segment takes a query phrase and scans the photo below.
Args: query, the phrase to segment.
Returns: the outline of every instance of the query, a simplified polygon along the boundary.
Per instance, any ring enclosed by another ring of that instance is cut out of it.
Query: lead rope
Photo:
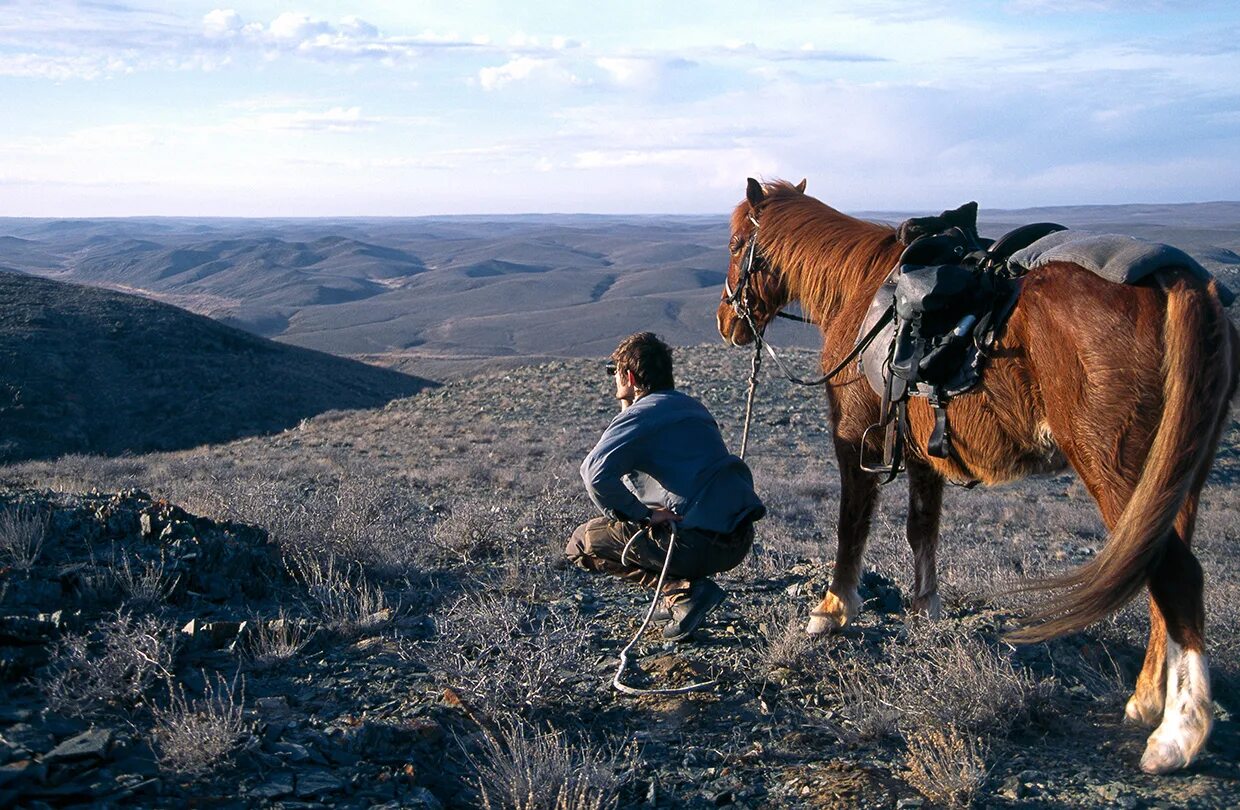
[[[618,669],[612,683],[613,688],[625,694],[634,695],[674,695],[709,689],[717,685],[717,679],[687,685],[682,687],[645,689],[630,686],[622,682],[622,676],[629,663],[629,653],[646,630],[662,595],[662,590],[672,555],[677,533],[674,524],[668,524],[669,528],[668,548],[652,602],[638,631],[620,653]],[[651,532],[650,528],[643,527],[633,534],[626,544],[621,556],[621,565],[625,564],[626,557],[631,546],[643,532]]]
[[[761,346],[761,338],[755,344],[755,351],[751,363],[751,373],[748,383],[748,392],[740,447],[739,458],[743,460],[746,455],[749,433],[751,424],[757,384],[762,361]]]

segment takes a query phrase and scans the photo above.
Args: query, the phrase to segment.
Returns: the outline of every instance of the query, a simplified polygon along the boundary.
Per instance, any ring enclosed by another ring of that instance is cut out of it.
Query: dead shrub
[[[490,810],[598,810],[617,806],[619,792],[632,765],[630,754],[627,759],[622,749],[611,751],[572,739],[564,732],[550,729],[540,731],[517,720],[499,724],[497,731],[484,731],[481,752],[471,759],[477,773],[477,785],[482,806]]]
[[[138,609],[150,609],[165,602],[172,593],[179,581],[179,575],[170,578],[166,572],[166,558],[161,551],[160,559],[141,561],[141,568],[136,568],[130,561],[130,555],[121,553],[119,565],[114,562],[111,568],[111,572],[117,586],[122,593],[127,606]]]
[[[326,629],[347,638],[375,630],[389,622],[395,612],[388,605],[382,587],[370,583],[358,568],[341,564],[335,556],[320,557],[304,552],[286,556],[285,561],[290,574],[304,586]]]
[[[48,530],[49,520],[47,515],[25,507],[5,508],[0,514],[0,559],[15,570],[28,571],[36,564],[41,555]]]
[[[473,594],[466,594],[437,619],[437,636],[424,651],[458,688],[481,707],[501,711],[558,701],[570,684],[579,681],[593,655],[589,645],[589,630],[577,611],[561,611],[503,593]]]
[[[864,742],[897,733],[906,738],[921,731],[954,724],[968,734],[1007,734],[1050,694],[1051,682],[1039,682],[987,643],[945,623],[921,623],[910,628],[909,638],[890,640],[875,651],[861,642],[843,640],[822,659],[826,676],[836,684],[845,738]]]
[[[985,739],[973,737],[952,725],[920,730],[906,737],[906,780],[916,789],[936,804],[952,807],[969,808],[977,791],[986,780],[989,770],[987,765],[988,745]]]
[[[256,618],[252,621],[253,630],[246,635],[244,654],[250,667],[259,671],[273,668],[294,658],[305,646],[309,639],[302,625],[289,618],[282,608],[275,619],[268,621]]]
[[[893,674],[894,702],[901,707],[905,726],[939,727],[952,722],[971,734],[990,732],[1005,734],[1026,716],[1029,709],[1047,694],[1050,686],[1037,683],[1029,673],[1016,667],[1009,658],[979,639],[945,625],[940,627],[925,623],[913,630],[918,632],[908,646],[896,646],[890,664]]]
[[[790,605],[781,610],[772,610],[758,626],[766,642],[761,652],[760,665],[763,670],[768,671],[778,668],[798,669],[802,667],[810,656],[815,647],[813,639],[804,632],[804,623],[796,606]]]
[[[88,716],[106,707],[129,709],[142,704],[156,680],[170,678],[176,649],[176,636],[152,617],[134,620],[126,614],[118,614],[112,621],[102,626],[93,639],[89,634],[71,634],[62,638],[54,649],[43,688],[50,707],[69,715]]]
[[[192,701],[186,697],[184,687],[179,685],[175,689],[169,682],[169,698],[167,707],[153,707],[154,724],[152,731],[161,766],[183,776],[199,776],[217,768],[228,760],[249,727],[243,716],[244,682],[229,682],[217,675],[214,683],[207,679],[203,697]]]

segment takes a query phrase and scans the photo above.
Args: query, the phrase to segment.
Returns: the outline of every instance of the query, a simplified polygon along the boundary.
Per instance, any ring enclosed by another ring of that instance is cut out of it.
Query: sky
[[[371,2],[36,2],[0,0],[0,216],[394,216],[541,212],[723,214],[744,196],[745,178],[808,180],[808,192],[841,210],[938,211],[976,198],[984,209],[1069,204],[1240,200],[1240,3],[1127,0],[779,1],[388,0]]]

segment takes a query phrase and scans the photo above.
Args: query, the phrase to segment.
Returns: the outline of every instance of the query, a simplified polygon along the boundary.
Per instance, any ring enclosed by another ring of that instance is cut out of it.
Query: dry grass
[[[480,754],[471,758],[477,774],[477,786],[482,806],[490,810],[600,810],[617,806],[618,793],[632,764],[631,757],[622,753],[624,747],[611,751],[572,740],[566,733],[549,729],[541,731],[515,720],[499,724],[497,731],[484,731]]]
[[[152,708],[154,720],[152,731],[161,767],[184,776],[200,776],[226,765],[249,726],[243,716],[244,682],[238,687],[237,678],[230,682],[217,675],[214,682],[204,676],[206,683],[203,697],[192,701],[187,698],[183,687],[169,685],[168,706]]]
[[[286,556],[286,564],[291,575],[304,586],[318,616],[326,629],[345,637],[352,637],[376,630],[391,621],[394,611],[388,604],[383,590],[379,585],[370,583],[360,569],[340,562],[334,555],[321,556],[304,551]]]
[[[4,509],[0,514],[0,561],[18,571],[29,571],[39,560],[48,531],[48,516],[31,509],[17,507]]]
[[[271,669],[294,659],[306,645],[309,639],[303,626],[290,618],[281,607],[277,618],[267,621],[257,618],[252,620],[253,630],[245,636],[244,654],[250,668],[259,671]]]
[[[929,799],[939,805],[955,808],[971,807],[975,795],[984,783],[989,771],[987,760],[989,747],[986,739],[974,737],[952,725],[921,730],[906,737],[906,753],[907,781]]]
[[[170,576],[166,571],[166,559],[162,552],[158,560],[139,561],[140,567],[131,562],[131,556],[122,552],[120,556],[120,563],[111,565],[111,572],[119,589],[122,593],[126,606],[135,610],[150,610],[165,602],[178,584],[179,576]]]
[[[42,687],[50,708],[75,716],[88,716],[107,708],[129,710],[144,704],[152,688],[158,681],[171,678],[176,648],[176,636],[153,617],[134,619],[122,612],[94,634],[70,634],[62,638],[54,650]]]

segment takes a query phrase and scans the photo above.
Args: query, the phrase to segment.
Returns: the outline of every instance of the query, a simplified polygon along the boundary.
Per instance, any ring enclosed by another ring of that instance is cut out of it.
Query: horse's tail
[[[1240,346],[1233,345],[1233,330],[1224,313],[1213,282],[1208,290],[1182,272],[1166,279],[1167,298],[1164,330],[1163,379],[1163,410],[1138,481],[1103,550],[1090,562],[1061,576],[1030,583],[1027,589],[1056,592],[1049,606],[1021,620],[1008,639],[1020,643],[1038,642],[1083,629],[1122,608],[1141,590],[1172,536],[1175,519],[1193,486],[1199,486],[1213,460],[1225,408],[1235,389]]]

